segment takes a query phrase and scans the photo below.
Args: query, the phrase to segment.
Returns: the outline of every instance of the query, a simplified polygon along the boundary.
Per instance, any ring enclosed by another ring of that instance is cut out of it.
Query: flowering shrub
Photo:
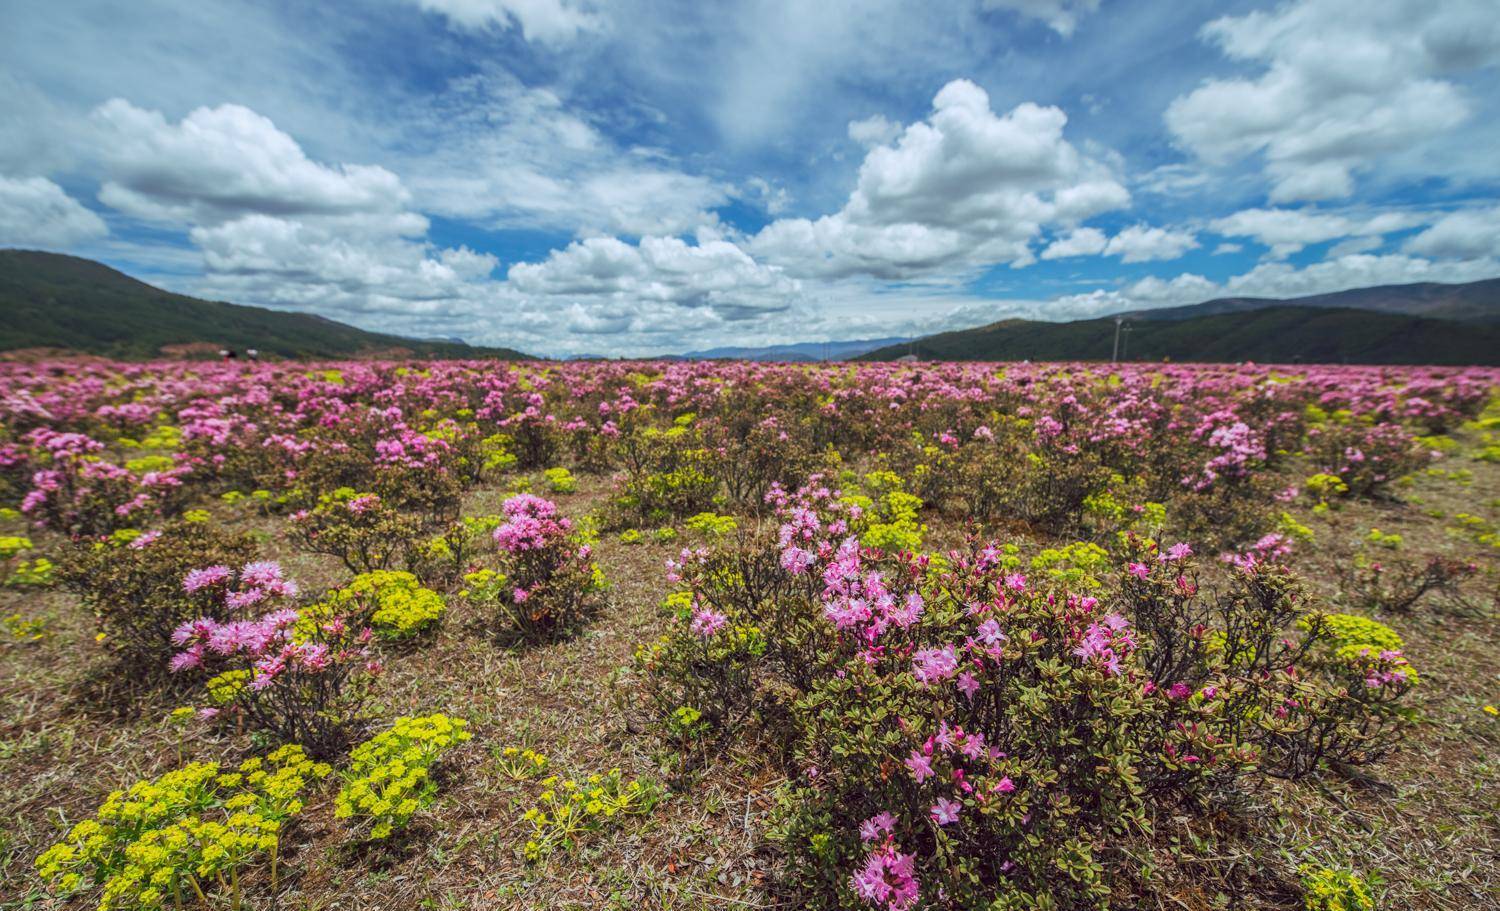
[[[492,533],[501,554],[502,572],[483,571],[465,576],[469,599],[491,610],[493,627],[498,638],[537,642],[575,632],[599,608],[605,584],[602,572],[591,560],[592,546],[584,542],[567,518],[560,516],[553,502],[528,494],[519,494],[502,504],[507,520]]]
[[[552,775],[540,781],[542,789],[533,805],[521,815],[532,826],[532,834],[523,848],[528,861],[538,861],[554,850],[571,850],[587,834],[601,831],[619,823],[623,817],[649,815],[660,798],[660,790],[649,782],[639,779],[626,780],[620,769],[614,768],[603,774],[591,774],[581,781]]]
[[[459,744],[472,738],[464,719],[436,713],[430,716],[398,718],[390,729],[355,747],[351,753],[349,768],[341,773],[344,783],[335,801],[335,818],[345,820],[368,839],[381,840],[408,825],[413,815],[432,804],[438,788],[433,772],[444,755]]]
[[[19,507],[35,524],[72,535],[99,535],[128,526],[145,517],[171,517],[181,510],[186,497],[185,480],[192,472],[191,465],[170,460],[167,465],[142,464],[140,473],[100,457],[104,444],[85,435],[39,429],[29,435],[38,452],[38,465],[45,465],[31,476],[31,487]]]
[[[370,656],[371,628],[354,626],[346,617],[323,610],[308,611],[305,616],[292,609],[280,609],[254,619],[222,622],[207,616],[183,624],[173,634],[173,640],[182,650],[170,662],[174,672],[218,671],[206,683],[207,706],[200,711],[202,717],[241,720],[290,742],[301,744],[318,757],[342,754],[365,721],[364,710],[372,680],[381,673],[381,665]]]
[[[1432,452],[1418,444],[1411,433],[1397,423],[1366,423],[1337,412],[1330,421],[1309,427],[1305,450],[1312,461],[1325,474],[1338,477],[1350,496],[1376,496],[1391,482],[1430,463]]]
[[[291,533],[294,539],[311,552],[337,557],[355,574],[391,568],[402,558],[409,542],[419,535],[421,528],[419,521],[402,513],[376,493],[361,493],[346,487],[320,496],[312,509],[298,511],[292,515]]]
[[[977,539],[940,557],[887,553],[856,538],[864,504],[816,484],[775,499],[782,525],[769,553],[751,539],[693,551],[669,562],[669,578],[689,588],[667,600],[678,622],[665,638],[638,651],[637,667],[663,730],[687,747],[705,730],[734,726],[753,714],[769,727],[770,741],[790,742],[791,782],[783,789],[774,832],[786,845],[795,882],[826,905],[847,901],[900,909],[939,894],[953,907],[1034,906],[1107,907],[1112,888],[1111,833],[1147,832],[1160,809],[1190,803],[1250,772],[1297,778],[1330,761],[1357,763],[1379,757],[1397,734],[1407,673],[1398,654],[1348,656],[1321,615],[1306,615],[1302,594],[1270,545],[1236,557],[1230,591],[1200,598],[1187,544],[1166,547],[1127,534],[1119,581],[1105,585],[1109,554],[1090,544],[1041,552],[1026,564],[1016,550]]]
[[[447,608],[441,594],[422,587],[413,573],[394,571],[376,571],[358,575],[347,585],[330,593],[317,605],[302,612],[305,620],[320,616],[337,617],[356,627],[370,627],[378,637],[390,641],[409,639],[434,628]]]
[[[242,873],[270,855],[272,894],[276,890],[278,849],[283,826],[303,809],[302,791],[313,781],[329,775],[330,767],[308,759],[298,746],[285,745],[263,758],[250,758],[231,771],[215,763],[193,763],[111,794],[93,818],[76,824],[65,839],[39,856],[34,864],[41,878],[63,895],[98,889],[100,911],[181,907],[186,899],[207,903],[209,895],[221,891],[239,907],[243,895]]]
[[[675,625],[656,641],[636,648],[633,668],[653,720],[685,747],[706,732],[729,733],[745,722],[752,707],[756,669],[765,654],[766,642],[758,628],[742,621],[732,622],[728,616],[695,599],[690,591],[670,595],[665,605],[674,615]]]
[[[202,523],[176,522],[159,531],[76,544],[61,557],[56,576],[61,587],[80,596],[85,607],[92,611],[103,647],[136,679],[156,679],[165,669],[175,649],[171,634],[183,623],[205,614],[225,620],[236,606],[228,603],[230,566],[244,566],[254,553],[254,541],[249,536],[227,534]],[[190,588],[185,584],[189,574],[208,565],[226,567],[224,575],[215,586]]]

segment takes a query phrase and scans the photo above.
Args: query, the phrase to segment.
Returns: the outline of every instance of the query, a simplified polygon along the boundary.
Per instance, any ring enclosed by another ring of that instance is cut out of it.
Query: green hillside
[[[1214,314],[1175,320],[1132,320],[1124,343],[1129,360],[1156,360],[1228,362],[1249,360],[1265,362],[1473,365],[1500,365],[1500,327],[1362,310],[1274,306],[1247,312]],[[862,356],[860,360],[892,360],[910,353],[927,360],[1109,360],[1112,354],[1116,327],[1113,317],[1058,323],[1012,319],[977,328],[924,337],[912,343],[878,349]]]
[[[44,347],[124,358],[155,357],[163,346],[202,343],[242,350],[254,347],[264,354],[288,357],[343,357],[391,349],[405,349],[420,357],[521,359],[527,355],[505,348],[481,348],[459,343],[418,340],[369,332],[315,315],[202,300],[161,290],[92,260],[44,252],[0,249],[0,351]]]

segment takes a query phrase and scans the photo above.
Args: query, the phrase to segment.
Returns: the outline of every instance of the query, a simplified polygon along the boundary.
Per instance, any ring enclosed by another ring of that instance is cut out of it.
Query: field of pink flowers
[[[1493,794],[1500,741],[1500,371],[1490,369],[1142,364],[763,365],[740,363],[129,363],[62,360],[0,364],[0,774],[0,890],[5,908],[440,908],[1307,909],[1500,908],[1500,820]]]

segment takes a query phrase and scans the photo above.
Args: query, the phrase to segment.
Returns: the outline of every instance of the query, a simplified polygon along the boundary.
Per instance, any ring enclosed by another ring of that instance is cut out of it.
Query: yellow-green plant
[[[890,552],[914,551],[920,547],[927,527],[919,521],[919,512],[925,503],[919,496],[905,491],[903,478],[887,469],[868,473],[864,477],[864,486],[876,496],[871,497],[856,495],[845,497],[843,502],[860,507],[864,514],[857,526],[860,530],[860,539],[863,544]]]
[[[16,559],[34,550],[30,538],[22,536],[0,536],[0,584],[17,587],[26,586],[49,586],[53,580],[54,564],[45,557],[37,556],[30,559]]]
[[[1095,590],[1103,586],[1099,578],[1114,568],[1113,562],[1105,549],[1096,544],[1088,542],[1074,542],[1059,548],[1048,548],[1041,551],[1029,561],[1031,570],[1058,584],[1073,590]]]
[[[356,831],[371,840],[384,839],[408,824],[413,815],[431,805],[436,797],[437,785],[432,776],[433,767],[454,747],[471,738],[466,720],[438,713],[428,716],[399,718],[390,729],[359,745],[351,753],[351,765],[343,774],[344,784],[335,800],[335,817],[349,822]]]
[[[577,481],[567,468],[557,467],[544,470],[544,475],[550,491],[554,493],[571,493],[577,490]]]
[[[249,759],[227,772],[217,763],[195,762],[109,795],[94,817],[75,824],[66,838],[37,857],[36,870],[52,889],[65,895],[98,889],[98,911],[180,907],[191,898],[207,905],[209,894],[228,895],[236,908],[242,901],[241,872],[269,855],[274,891],[280,835],[285,822],[303,809],[302,792],[311,781],[328,776],[331,767],[309,760],[299,746],[287,745],[266,756]]]
[[[31,643],[43,641],[51,635],[51,621],[45,617],[26,617],[18,612],[5,617],[0,623],[4,627],[6,641],[14,643]]]
[[[711,512],[703,512],[690,517],[684,523],[687,528],[713,538],[721,537],[733,533],[738,527],[737,521],[733,515],[721,515]]]
[[[1307,911],[1375,911],[1375,904],[1369,884],[1363,876],[1351,870],[1310,865],[1301,865],[1299,871],[1304,891],[1304,906]]]
[[[532,825],[532,837],[525,843],[524,854],[529,861],[536,861],[557,849],[571,850],[584,835],[611,827],[622,817],[648,815],[661,797],[659,787],[640,779],[625,780],[620,769],[614,768],[603,774],[591,774],[581,782],[568,778],[550,776],[540,782],[542,789],[535,804],[523,812],[523,818]]]
[[[540,774],[549,767],[548,757],[529,748],[525,749],[510,746],[503,749],[498,758],[498,764],[502,773],[508,778],[514,781],[527,780]]]
[[[327,615],[344,617],[356,625],[367,625],[382,639],[399,640],[413,637],[433,627],[445,613],[446,605],[442,595],[422,586],[414,574],[402,571],[379,570],[357,575],[349,584],[329,594],[320,605],[309,610],[313,617]]]
[[[1306,478],[1305,485],[1308,492],[1321,501],[1325,501],[1346,495],[1349,491],[1348,484],[1336,474],[1319,473]]]

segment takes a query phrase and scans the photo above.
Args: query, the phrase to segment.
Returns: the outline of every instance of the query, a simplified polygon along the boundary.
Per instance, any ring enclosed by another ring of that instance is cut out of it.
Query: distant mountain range
[[[459,341],[415,339],[369,332],[321,316],[204,300],[164,291],[92,260],[46,252],[3,249],[0,258],[0,352],[44,347],[123,358],[150,358],[166,353],[229,348],[243,351],[253,348],[265,355],[332,358],[380,354],[422,357],[519,359],[527,356],[511,349],[470,346]]]
[[[1127,360],[1227,361],[1500,365],[1500,278],[1463,284],[1428,283],[1373,287],[1292,299],[1231,298],[1068,322],[1007,319],[989,325],[910,340],[903,337],[774,345],[719,347],[670,356],[666,359],[735,359],[769,361],[894,360],[911,354],[921,359],[982,360],[1108,360],[1113,355],[1117,320],[1122,320],[1121,357]],[[0,351],[55,349],[116,357],[145,358],[167,354],[209,356],[222,347],[286,357],[394,356],[519,359],[527,356],[511,349],[471,346],[458,339],[415,339],[366,331],[315,315],[202,300],[161,290],[94,261],[52,253],[0,249]]]
[[[972,329],[942,333],[867,352],[861,360],[894,360],[910,354],[925,360],[1108,360],[1113,356],[1117,319],[1122,318],[1121,360],[1232,361],[1463,365],[1500,365],[1500,279],[1453,285],[1430,283],[1375,287],[1287,300],[1237,298],[1060,323],[1011,319]]]
[[[759,361],[814,361],[851,359],[876,349],[905,343],[911,340],[905,337],[889,337],[876,339],[798,343],[756,347],[721,347],[684,353],[673,358],[686,360],[705,359],[729,359]]]
[[[1281,306],[1320,308],[1345,308],[1489,324],[1500,324],[1500,278],[1460,284],[1422,283],[1368,287],[1291,299],[1223,298],[1192,305],[1133,311],[1123,314],[1133,319],[1152,320],[1177,320],[1203,316],[1242,312]]]

